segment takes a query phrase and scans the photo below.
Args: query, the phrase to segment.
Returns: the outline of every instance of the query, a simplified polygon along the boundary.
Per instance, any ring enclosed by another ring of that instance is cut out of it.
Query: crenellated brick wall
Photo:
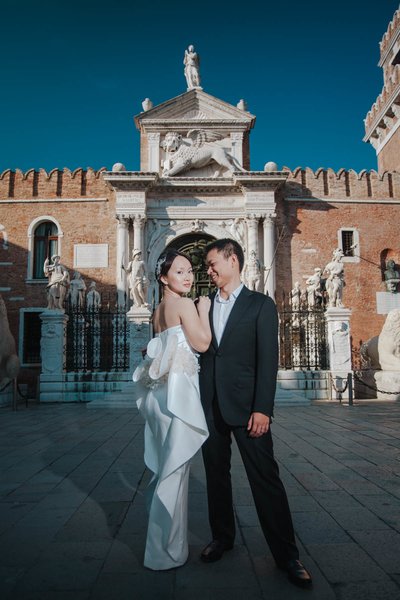
[[[364,170],[358,173],[351,169],[347,170],[341,169],[336,172],[331,169],[319,169],[315,171],[309,168],[298,168],[292,171],[286,166],[282,170],[289,173],[285,188],[285,195],[295,197],[347,199],[352,200],[369,200],[400,199],[400,172],[386,172],[381,175],[374,170],[368,171]]]
[[[6,231],[9,240],[8,249],[4,247],[2,236],[0,234],[0,287],[4,289],[1,293],[7,305],[10,323],[14,335],[18,341],[19,321],[19,309],[27,307],[44,307],[46,303],[46,282],[32,281],[28,273],[29,235],[30,228],[38,219],[50,217],[58,223],[62,234],[60,242],[62,262],[68,267],[72,278],[74,267],[74,244],[108,244],[108,268],[94,269],[79,269],[88,287],[92,280],[96,281],[99,291],[109,295],[115,292],[116,233],[115,202],[114,194],[102,178],[102,172],[106,169],[95,170],[88,168],[87,170],[77,169],[72,172],[68,169],[59,170],[55,169],[48,173],[42,169],[36,171],[32,169],[24,173],[20,170],[13,171],[7,170],[0,175],[0,223]]]
[[[104,196],[109,193],[108,188],[101,175],[105,168],[96,171],[90,168],[86,170],[79,168],[73,171],[66,168],[62,170],[54,169],[47,173],[43,168],[37,171],[33,169],[26,171],[25,173],[18,169],[14,171],[7,170],[0,174],[0,199],[7,199],[14,198],[18,199],[51,198],[71,198]]]

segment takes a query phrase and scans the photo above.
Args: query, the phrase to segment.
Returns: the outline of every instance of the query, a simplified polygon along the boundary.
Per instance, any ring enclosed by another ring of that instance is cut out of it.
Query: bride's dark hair
[[[186,258],[192,266],[192,262],[189,256],[177,250],[173,249],[168,249],[161,254],[156,264],[155,271],[155,275],[158,282],[160,282],[161,276],[166,276],[174,261],[176,257],[180,256]]]

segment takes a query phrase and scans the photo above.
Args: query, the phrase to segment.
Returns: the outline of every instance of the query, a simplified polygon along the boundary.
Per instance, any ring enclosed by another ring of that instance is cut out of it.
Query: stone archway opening
[[[166,249],[175,249],[189,256],[193,264],[194,276],[194,284],[191,291],[192,299],[202,295],[209,295],[212,290],[212,284],[210,278],[207,273],[207,268],[204,261],[204,250],[208,243],[217,239],[209,234],[202,232],[200,233],[192,233],[183,235],[175,238],[167,245]]]

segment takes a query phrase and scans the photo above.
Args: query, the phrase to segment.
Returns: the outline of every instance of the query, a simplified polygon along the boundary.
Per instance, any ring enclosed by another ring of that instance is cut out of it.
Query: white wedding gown
[[[162,570],[182,566],[188,558],[187,519],[188,485],[190,461],[208,437],[208,431],[200,399],[198,379],[198,363],[196,355],[188,343],[181,325],[177,325],[162,332],[148,343],[146,360],[135,370],[133,377],[138,389],[137,405],[146,422],[145,427],[145,464],[154,474],[149,486],[149,519],[144,561],[145,566],[154,570]]]

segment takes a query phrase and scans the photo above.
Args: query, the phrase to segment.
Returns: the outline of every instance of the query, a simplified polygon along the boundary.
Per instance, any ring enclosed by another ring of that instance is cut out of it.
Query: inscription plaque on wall
[[[108,268],[108,244],[74,244],[74,268]]]
[[[400,293],[380,292],[376,292],[377,308],[377,314],[388,314],[391,310],[400,308]]]

